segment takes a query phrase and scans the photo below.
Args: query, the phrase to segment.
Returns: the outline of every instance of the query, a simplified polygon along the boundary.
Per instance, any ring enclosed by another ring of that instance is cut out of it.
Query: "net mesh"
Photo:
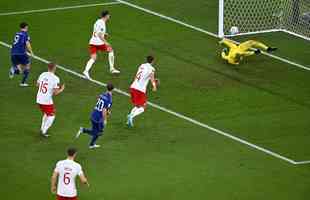
[[[310,39],[310,0],[224,0],[224,34],[229,36],[230,32],[229,31],[232,26],[238,26],[240,33],[244,33],[266,31],[283,29],[303,36]]]

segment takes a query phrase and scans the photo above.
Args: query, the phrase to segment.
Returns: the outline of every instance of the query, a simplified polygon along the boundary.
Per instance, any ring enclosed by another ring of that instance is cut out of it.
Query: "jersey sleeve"
[[[59,173],[60,171],[60,163],[58,161],[54,170],[54,172],[55,172]]]
[[[106,96],[104,96],[103,94],[102,99],[104,102],[104,108],[109,109],[111,108],[112,104],[112,103],[111,99]]]
[[[151,73],[154,73],[156,71],[154,67],[151,67]]]
[[[37,84],[40,84],[42,77],[42,73],[37,80]]]
[[[24,39],[26,43],[27,42],[30,41],[30,38],[28,34],[29,33],[25,33]]]
[[[112,102],[107,102],[106,108],[109,109],[112,107]]]
[[[25,45],[28,40],[28,35],[26,34],[22,34],[22,44],[23,42]]]
[[[150,71],[150,75],[153,73],[155,73],[155,68],[153,67],[151,67]]]
[[[60,81],[58,77],[55,79],[55,81],[53,87],[53,89],[58,89],[59,87],[59,85]]]
[[[82,169],[81,165],[78,165],[78,170],[77,168],[78,171],[77,172],[78,176],[80,176],[84,174]]]

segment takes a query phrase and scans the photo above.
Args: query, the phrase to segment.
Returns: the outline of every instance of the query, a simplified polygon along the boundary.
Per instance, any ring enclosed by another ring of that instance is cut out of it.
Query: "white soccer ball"
[[[240,33],[239,32],[239,30],[237,26],[232,26],[230,29],[230,34],[233,35]]]

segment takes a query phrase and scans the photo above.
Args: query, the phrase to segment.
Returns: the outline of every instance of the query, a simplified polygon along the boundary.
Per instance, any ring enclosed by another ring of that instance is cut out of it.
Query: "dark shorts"
[[[104,127],[104,123],[102,122],[97,122],[93,120],[91,120],[92,126],[92,133],[95,135],[101,135],[101,134],[103,131]]]
[[[11,55],[11,61],[14,66],[21,65],[19,64],[24,65],[28,65],[30,62],[29,56],[27,55]]]

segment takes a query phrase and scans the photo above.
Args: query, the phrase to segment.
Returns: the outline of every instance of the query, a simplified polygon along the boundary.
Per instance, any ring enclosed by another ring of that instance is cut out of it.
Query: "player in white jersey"
[[[53,63],[49,63],[48,66],[48,70],[47,72],[43,72],[39,77],[37,81],[38,90],[37,95],[36,102],[39,106],[43,114],[41,128],[41,133],[43,136],[48,137],[47,131],[51,126],[52,125],[55,118],[55,109],[53,101],[53,96],[56,95],[60,94],[64,90],[65,86],[64,84],[60,86],[59,84],[60,80],[59,79],[55,74],[56,69],[56,65]]]
[[[129,127],[133,127],[133,119],[138,115],[144,112],[146,108],[147,98],[146,92],[147,90],[147,86],[150,80],[151,80],[151,82],[153,87],[153,91],[157,91],[157,81],[155,78],[155,70],[152,64],[154,64],[154,58],[155,57],[151,56],[146,57],[147,63],[141,64],[138,69],[138,71],[133,82],[130,87],[131,101],[134,106],[127,118],[127,124]]]
[[[84,70],[83,73],[84,74],[86,78],[90,79],[90,77],[89,72],[92,66],[95,62],[97,58],[97,52],[99,51],[108,52],[108,59],[110,68],[110,72],[113,74],[117,74],[121,72],[120,71],[114,68],[114,53],[112,47],[107,41],[106,39],[108,35],[106,31],[106,22],[110,19],[110,15],[108,11],[103,11],[101,14],[101,18],[97,20],[95,24],[94,23],[94,28],[91,39],[90,38],[89,44],[90,58],[86,65]]]
[[[74,148],[69,148],[67,151],[68,158],[65,160],[58,161],[54,170],[51,180],[51,192],[57,195],[57,200],[77,200],[77,195],[76,182],[75,180],[78,175],[79,177],[81,182],[86,185],[89,186],[87,179],[84,174],[82,168],[80,164],[74,161],[77,153],[77,150]],[[57,177],[58,179],[58,184],[56,184],[57,182]]]

